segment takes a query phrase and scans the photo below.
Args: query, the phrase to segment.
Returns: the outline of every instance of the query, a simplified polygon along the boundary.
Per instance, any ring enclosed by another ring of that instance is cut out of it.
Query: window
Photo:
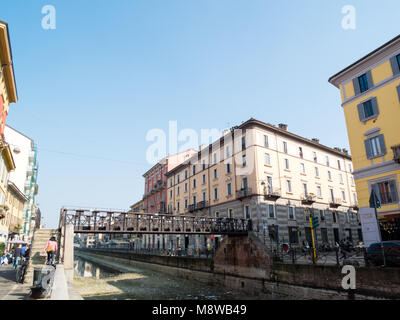
[[[196,179],[193,179],[193,188],[196,188]]]
[[[300,158],[303,158],[303,151],[302,147],[299,147],[299,154]]]
[[[315,171],[316,177],[319,177],[319,171],[318,167],[315,167]]]
[[[188,177],[188,173],[186,169],[185,174],[185,179],[189,178]]]
[[[180,210],[180,203],[178,200],[177,205],[177,211],[179,214]]]
[[[246,155],[242,155],[242,162],[244,168],[246,165]]]
[[[227,186],[227,195],[230,196],[232,195],[232,190],[231,183],[228,183]]]
[[[378,115],[379,111],[377,102],[377,98],[373,97],[375,98],[373,98],[358,105],[358,109],[359,117],[360,121],[365,121]]]
[[[177,178],[177,182],[179,185],[180,181],[180,176],[178,174]]]
[[[344,181],[343,176],[342,174],[339,174],[340,181],[343,185]]]
[[[233,212],[234,214],[233,210],[234,209],[228,209],[228,216],[231,220],[232,219],[234,215]]]
[[[215,152],[213,155],[213,163],[216,164],[217,162],[217,155]]]
[[[343,201],[346,201],[345,191],[342,191],[342,197]]]
[[[231,168],[229,163],[227,164],[226,165],[226,171],[227,173],[231,173]]]
[[[294,218],[294,207],[290,207],[289,205],[288,209],[288,213],[289,219],[293,220]]]
[[[308,195],[308,191],[307,184],[303,184],[303,189],[305,197],[306,196]]]
[[[325,221],[325,217],[324,210],[319,210],[320,214],[320,219],[321,221]]]
[[[301,168],[301,171],[304,175],[305,173],[305,167],[304,163],[302,163],[300,164]]]
[[[188,190],[187,186],[188,186],[186,182],[185,185],[185,192],[189,191]]]
[[[330,172],[328,169],[328,179],[331,180],[332,180],[331,170]]]
[[[285,159],[285,169],[289,170],[289,160],[287,159]]]
[[[205,184],[206,182],[206,176],[207,175],[203,174],[202,179],[202,183]]]
[[[172,187],[173,182],[171,178],[170,181],[170,187]]]
[[[250,206],[246,205],[244,208],[245,214],[245,219],[251,219],[251,217]]]
[[[372,159],[386,154],[386,149],[383,135],[380,135],[375,137],[365,140],[365,145],[367,157],[368,159]]]
[[[287,192],[291,193],[292,191],[291,181],[289,180],[287,180]]]
[[[214,179],[217,179],[218,177],[217,173],[217,169],[214,169]]]
[[[271,176],[267,176],[267,188],[268,194],[271,194],[273,191],[272,178]]]
[[[266,165],[270,165],[270,154],[269,153],[265,153],[265,163]]]
[[[269,148],[269,144],[268,137],[267,135],[264,135],[264,147]]]
[[[196,199],[196,196],[193,196],[193,203],[194,207],[195,207],[197,203]]]
[[[400,69],[400,55],[397,55],[396,57],[398,66]]]
[[[215,213],[215,217],[218,218],[219,218],[219,212],[217,210]]]
[[[185,199],[185,209],[189,208],[188,207],[188,201],[189,200]]]
[[[180,193],[180,187],[178,185],[177,190],[177,195],[181,194]]]
[[[334,190],[332,189],[330,189],[331,201],[333,204],[335,201],[334,194]]]
[[[321,186],[317,186],[317,196],[320,198],[322,198],[322,191]]]
[[[362,76],[358,77],[358,81],[360,90],[360,93],[362,93],[368,90],[369,88],[367,74],[363,74]]]
[[[374,188],[375,192],[381,203],[382,204],[386,205],[384,204],[396,203],[398,200],[397,190],[396,185],[396,181],[394,180],[387,180],[389,181],[385,181],[377,183],[371,186]]]
[[[203,170],[207,169],[206,168],[205,160],[203,160],[202,169]]]
[[[356,193],[353,193],[353,200],[355,205],[357,205],[357,198]]]
[[[338,169],[341,170],[341,164],[340,160],[337,160],[338,165]]]
[[[218,188],[214,188],[214,200],[218,200]]]
[[[329,168],[330,165],[329,158],[329,156],[326,156],[326,164]]]
[[[196,167],[194,164],[193,169],[193,175],[197,174],[196,173]]]
[[[352,174],[352,168],[351,164],[348,164],[350,174],[351,172]]]
[[[229,158],[230,156],[230,148],[228,145],[226,148],[226,157]]]
[[[170,198],[172,198],[172,194],[173,196],[172,191],[172,190],[170,190]]]
[[[337,215],[336,211],[333,211],[332,213],[333,223],[337,223]]]
[[[283,143],[283,147],[284,153],[288,153],[287,142],[284,141]]]
[[[246,140],[244,136],[242,138],[242,151],[246,149]]]
[[[313,156],[314,162],[318,162],[317,153],[315,152],[313,152]]]
[[[275,210],[274,205],[270,204],[268,206],[269,218],[275,218]]]

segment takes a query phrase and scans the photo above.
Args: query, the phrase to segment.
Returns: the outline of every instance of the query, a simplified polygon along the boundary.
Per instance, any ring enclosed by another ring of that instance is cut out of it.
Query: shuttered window
[[[375,137],[365,140],[365,145],[367,157],[368,159],[372,159],[386,154],[386,149],[383,135],[380,135]]]
[[[400,74],[400,55],[399,55],[392,57],[390,60],[391,65],[393,73],[393,75],[395,75]]]
[[[358,109],[359,117],[360,121],[365,121],[377,116],[379,114],[379,110],[377,100],[377,98],[375,97],[358,105]]]
[[[383,204],[389,204],[398,202],[398,192],[396,186],[396,181],[394,180],[387,180],[389,181],[385,181],[377,183],[372,185],[372,187],[374,190],[382,205]]]
[[[355,94],[356,95],[357,95],[366,91],[373,87],[373,83],[371,71],[369,71],[364,74],[358,77],[353,79],[353,83]]]

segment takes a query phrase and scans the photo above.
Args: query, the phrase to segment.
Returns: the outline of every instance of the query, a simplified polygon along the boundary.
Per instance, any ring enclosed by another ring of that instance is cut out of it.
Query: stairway
[[[34,232],[33,239],[30,254],[30,258],[24,282],[29,285],[33,285],[33,274],[34,268],[38,268],[46,264],[47,254],[43,252],[45,246],[48,240],[53,236],[58,240],[59,234],[57,230],[51,229],[39,229]]]

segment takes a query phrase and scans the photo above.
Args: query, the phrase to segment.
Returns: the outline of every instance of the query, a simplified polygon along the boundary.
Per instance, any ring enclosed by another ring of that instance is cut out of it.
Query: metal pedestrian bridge
[[[252,229],[251,224],[251,220],[243,219],[201,217],[182,215],[177,216],[169,214],[154,214],[146,213],[142,214],[120,211],[108,211],[85,209],[76,209],[62,208],[60,212],[60,217],[59,226],[61,230],[68,225],[73,225],[74,229],[74,233],[96,233],[119,234],[183,234],[206,235],[243,235],[248,233]]]

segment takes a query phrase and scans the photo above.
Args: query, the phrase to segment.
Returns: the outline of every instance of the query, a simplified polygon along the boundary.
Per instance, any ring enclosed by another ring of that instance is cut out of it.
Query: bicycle
[[[24,279],[26,272],[28,266],[29,258],[22,257],[21,264],[17,270],[16,277],[17,284],[18,283],[24,284]]]

